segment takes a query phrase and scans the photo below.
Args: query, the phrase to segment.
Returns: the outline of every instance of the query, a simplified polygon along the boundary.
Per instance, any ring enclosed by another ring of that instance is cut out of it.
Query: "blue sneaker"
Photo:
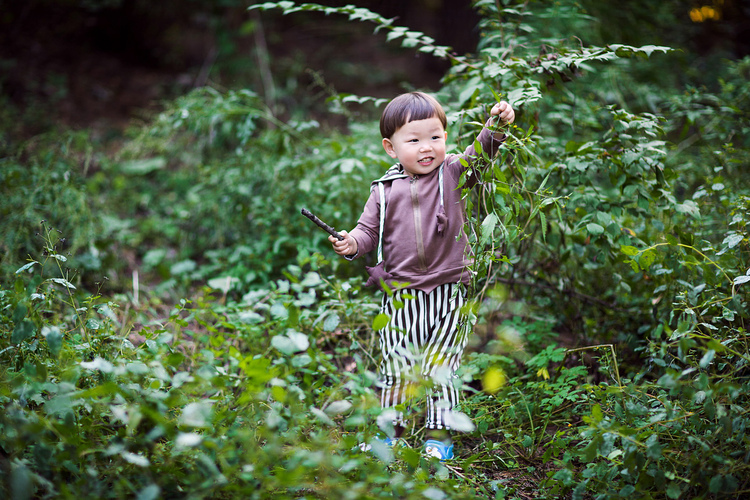
[[[437,458],[441,461],[450,460],[454,458],[453,448],[453,444],[447,444],[437,440],[430,439],[425,442],[424,449],[424,453],[429,457],[433,457]]]

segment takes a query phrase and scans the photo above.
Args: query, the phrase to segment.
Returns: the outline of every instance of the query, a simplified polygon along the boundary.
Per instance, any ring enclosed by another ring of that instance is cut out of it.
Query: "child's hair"
[[[380,120],[380,129],[382,138],[391,138],[398,129],[408,122],[436,117],[440,120],[445,129],[447,125],[447,119],[443,108],[435,98],[422,92],[410,92],[398,96],[389,102],[384,110]]]

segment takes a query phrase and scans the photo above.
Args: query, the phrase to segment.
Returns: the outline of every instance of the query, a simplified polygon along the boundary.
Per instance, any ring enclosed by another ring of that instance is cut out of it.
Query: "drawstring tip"
[[[441,207],[437,215],[437,231],[440,236],[444,235],[446,224],[447,226],[447,216],[443,208]]]

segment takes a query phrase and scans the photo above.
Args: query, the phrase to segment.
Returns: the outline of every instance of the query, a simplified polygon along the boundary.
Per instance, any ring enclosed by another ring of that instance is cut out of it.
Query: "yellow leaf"
[[[482,379],[482,383],[484,391],[491,394],[494,394],[502,388],[507,381],[507,376],[502,368],[498,367],[490,367],[484,372]]]

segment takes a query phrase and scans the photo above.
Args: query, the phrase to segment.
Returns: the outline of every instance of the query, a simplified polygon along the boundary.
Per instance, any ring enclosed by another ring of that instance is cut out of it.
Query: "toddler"
[[[428,435],[424,450],[429,455],[445,460],[453,458],[453,448],[447,432],[452,428],[452,412],[459,399],[456,374],[471,329],[461,312],[470,277],[467,267],[471,262],[468,250],[468,239],[464,231],[464,206],[458,185],[461,174],[468,168],[475,169],[486,166],[472,144],[461,154],[446,154],[447,124],[445,112],[434,97],[420,92],[411,92],[396,97],[386,106],[380,121],[382,144],[387,154],[399,162],[376,181],[356,226],[351,232],[341,231],[344,240],[329,237],[335,252],[351,260],[378,248],[378,266],[368,269],[371,284],[387,284],[388,293],[383,294],[381,311],[390,318],[387,326],[380,330],[379,344],[382,356],[379,368],[382,408],[391,408],[407,402],[414,391],[413,377],[429,381],[426,402],[425,425]],[[514,109],[504,100],[492,106],[489,119],[477,138],[483,151],[492,157],[506,136],[496,128],[506,126],[515,120]],[[397,438],[404,429],[403,415],[398,413],[394,423]],[[467,181],[466,188],[475,184],[479,175],[475,172]],[[384,443],[392,446],[394,439],[387,438]]]

